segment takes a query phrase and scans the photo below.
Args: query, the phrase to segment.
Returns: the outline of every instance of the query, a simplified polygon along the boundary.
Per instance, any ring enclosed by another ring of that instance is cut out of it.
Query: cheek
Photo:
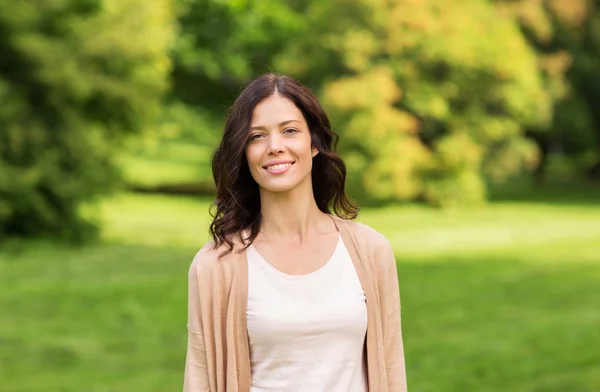
[[[256,149],[251,146],[250,146],[246,148],[245,153],[246,159],[249,165],[251,165],[251,166],[256,163],[257,159],[257,156]]]
[[[305,140],[304,142],[307,150],[312,154],[314,147],[313,143],[312,138],[309,134]]]
[[[255,150],[257,149],[253,148],[247,148],[245,153],[247,162],[250,172],[253,176],[254,177],[257,172],[257,166],[260,165],[260,153]]]
[[[307,154],[311,154],[313,146],[311,140],[309,136],[303,136],[305,137],[295,139],[288,144],[288,148],[295,153],[303,156]]]

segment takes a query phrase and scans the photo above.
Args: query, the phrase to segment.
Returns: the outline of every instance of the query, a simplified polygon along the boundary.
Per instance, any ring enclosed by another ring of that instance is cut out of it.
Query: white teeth
[[[278,164],[270,166],[266,169],[271,170],[278,170],[286,168],[292,165],[290,164],[292,163],[286,163],[282,164]]]

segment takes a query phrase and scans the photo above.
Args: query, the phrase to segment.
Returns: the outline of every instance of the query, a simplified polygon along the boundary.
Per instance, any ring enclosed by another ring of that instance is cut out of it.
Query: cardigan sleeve
[[[203,334],[203,322],[201,314],[201,308],[200,295],[198,285],[198,266],[199,258],[201,257],[199,252],[189,268],[188,281],[188,320],[187,324],[188,334],[188,340],[184,378],[183,392],[206,392],[210,391],[207,357],[204,335]]]
[[[388,391],[393,392],[407,392],[407,386],[401,323],[401,310],[397,266],[391,245],[386,238],[385,243],[378,247],[380,260],[378,263],[381,268],[379,279],[381,279],[380,292],[382,327],[384,340],[386,369],[388,381]]]

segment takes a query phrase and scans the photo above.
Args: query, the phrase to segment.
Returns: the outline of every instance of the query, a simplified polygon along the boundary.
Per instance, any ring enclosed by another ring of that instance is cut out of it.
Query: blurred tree
[[[363,201],[380,201],[421,199],[440,205],[477,203],[485,198],[485,180],[501,180],[523,168],[533,168],[541,160],[541,169],[552,141],[559,137],[563,146],[588,152],[595,141],[595,123],[590,97],[596,97],[590,81],[595,71],[595,29],[589,0],[480,0],[451,2],[439,0],[333,0],[329,1],[299,0],[283,3],[274,1],[240,0],[225,2],[217,0],[179,0],[180,34],[176,41],[173,100],[204,109],[204,124],[216,124],[246,81],[259,74],[272,71],[293,75],[317,91],[326,105],[337,131],[342,134],[341,151],[348,163],[350,192]],[[201,127],[196,127],[199,140],[215,140]]]
[[[158,112],[160,95],[168,86],[167,78],[170,66],[167,50],[171,37],[173,18],[169,1],[67,0],[26,2],[17,0],[0,0],[0,139],[0,235],[7,234],[28,236],[49,235],[81,239],[94,232],[94,226],[80,214],[81,204],[112,189],[119,178],[112,162],[114,150],[125,135],[139,133]]]
[[[350,186],[361,198],[381,201],[422,198],[434,204],[445,205],[477,203],[485,198],[484,177],[500,179],[537,160],[537,148],[523,136],[525,128],[547,129],[552,119],[553,95],[546,87],[537,57],[520,30],[513,14],[502,12],[491,3],[485,0],[452,2],[437,0],[422,1],[406,0],[391,1],[379,0],[334,0],[327,2],[313,1],[304,13],[305,30],[276,59],[279,68],[307,80],[319,74],[325,83],[322,94],[339,132],[343,134],[341,146],[350,166]]]
[[[505,10],[514,14],[520,22],[523,32],[532,46],[539,54],[540,64],[548,91],[552,93],[555,100],[555,116],[548,132],[541,132],[535,129],[528,129],[527,135],[538,144],[542,157],[536,171],[536,182],[543,181],[546,167],[547,157],[553,150],[561,151],[574,158],[584,167],[593,166],[593,162],[599,160],[600,143],[598,111],[594,109],[600,97],[600,82],[597,76],[600,72],[600,35],[597,30],[600,19],[597,0],[595,4],[589,0],[497,0],[498,4]]]
[[[210,110],[217,117],[221,117],[239,92],[241,87],[256,75],[272,71],[273,59],[299,31],[299,27],[304,26],[301,15],[296,8],[298,1],[282,2],[275,0],[238,0],[232,1],[210,0],[177,0],[179,31],[174,45],[173,94],[174,99]]]
[[[559,107],[553,132],[563,145],[566,152],[573,157],[588,174],[596,179],[600,179],[600,45],[600,0],[581,0],[575,1],[553,0],[549,2],[549,7],[553,14],[557,31],[557,40],[559,45],[570,53],[572,57],[572,65],[567,74],[571,89]]]
[[[172,49],[173,68],[171,74],[172,88],[166,108],[160,120],[162,133],[161,143],[157,144],[156,154],[161,155],[171,143],[191,143],[211,151],[216,145],[226,112],[244,84],[256,75],[272,71],[273,57],[292,39],[300,24],[301,16],[295,8],[297,1],[283,2],[272,0],[237,0],[233,1],[211,0],[175,0],[178,28]],[[210,171],[198,169],[197,183],[213,182]],[[210,154],[203,154],[201,160],[209,167]],[[186,184],[185,189],[196,189],[198,184]]]

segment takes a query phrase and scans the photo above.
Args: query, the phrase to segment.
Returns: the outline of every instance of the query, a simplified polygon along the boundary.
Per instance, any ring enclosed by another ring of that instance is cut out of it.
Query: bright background
[[[289,74],[311,87],[324,105],[340,138],[340,153],[348,164],[348,193],[363,206],[358,219],[383,233],[392,242],[398,264],[409,389],[413,391],[595,392],[600,390],[600,115],[600,3],[592,0],[395,0],[297,0],[285,2],[270,0],[129,0],[58,0],[39,2],[0,0],[0,392],[181,391],[186,347],[187,272],[193,256],[208,239],[209,207],[214,198],[210,162],[227,110],[245,83],[268,70]]]

